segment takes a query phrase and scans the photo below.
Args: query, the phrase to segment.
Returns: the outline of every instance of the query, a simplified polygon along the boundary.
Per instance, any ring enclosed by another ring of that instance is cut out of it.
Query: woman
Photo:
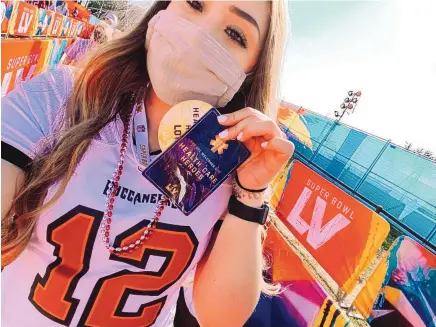
[[[103,21],[105,22],[114,29],[117,27],[118,23],[118,19],[115,13],[113,12],[109,12],[103,17]]]
[[[138,26],[123,38],[106,43],[89,62],[84,70],[74,76],[68,69],[54,70],[24,83],[2,100],[2,263],[5,267],[2,274],[2,322],[6,326],[167,326],[171,321],[179,290],[186,277],[196,267],[193,296],[197,318],[202,326],[242,326],[256,306],[263,284],[261,237],[263,217],[267,211],[263,198],[264,189],[292,155],[293,145],[285,139],[274,121],[265,115],[274,101],[283,43],[286,11],[283,2],[230,2],[177,1],[155,3]],[[141,176],[142,166],[133,145],[132,125],[147,118],[148,133],[146,161],[150,162],[159,150],[157,131],[163,115],[176,103],[190,99],[204,100],[218,107],[223,114],[219,120],[227,129],[219,135],[225,140],[237,138],[251,150],[251,158],[237,171],[238,183],[224,183],[188,217],[165,201],[154,186]],[[214,227],[221,217],[222,223],[216,238],[212,236]]]

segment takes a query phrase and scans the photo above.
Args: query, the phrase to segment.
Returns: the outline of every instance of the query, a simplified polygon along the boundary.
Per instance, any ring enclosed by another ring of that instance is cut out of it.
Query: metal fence
[[[396,227],[406,233],[418,239],[434,251],[436,243],[436,163],[424,157],[420,156],[390,142],[340,123],[304,109],[303,113],[288,125],[289,130],[295,135],[296,157],[309,165],[334,183],[366,204],[373,207]],[[303,121],[307,128],[312,145],[311,149],[297,139],[304,139],[304,135],[298,135],[302,128],[294,128],[293,124],[297,124],[297,119]]]

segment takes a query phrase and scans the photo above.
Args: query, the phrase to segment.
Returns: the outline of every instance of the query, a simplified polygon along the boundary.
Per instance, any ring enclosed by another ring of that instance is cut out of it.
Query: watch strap
[[[228,206],[228,212],[233,215],[243,220],[257,223],[261,225],[265,225],[268,215],[269,211],[269,207],[267,203],[264,203],[261,208],[256,208],[248,206],[241,202],[233,195],[231,195]]]

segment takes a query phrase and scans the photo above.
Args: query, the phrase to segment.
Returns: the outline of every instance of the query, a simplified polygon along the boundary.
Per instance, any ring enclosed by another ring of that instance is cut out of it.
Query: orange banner
[[[75,1],[67,0],[67,4],[70,17],[74,17],[73,13],[77,8],[77,15],[75,18],[78,20],[87,22],[88,21],[91,14],[90,11],[86,7],[79,4]]]
[[[271,225],[268,231],[264,244],[264,248],[267,254],[267,256],[270,262],[272,282],[274,283],[281,282],[286,282],[303,280],[310,281],[315,281],[313,276],[307,269],[298,255],[291,249],[289,245],[274,225]]]
[[[290,178],[283,195],[277,208],[277,215],[305,247],[346,293],[350,293],[357,284],[359,277],[375,257],[377,251],[388,234],[390,228],[388,223],[380,216],[300,162],[295,161],[292,169]]]
[[[88,23],[84,22],[82,22],[82,28],[78,36],[82,38],[86,38],[86,39],[90,38],[91,35],[94,29],[94,26]]]
[[[55,12],[51,12],[52,14],[52,18],[48,28],[47,35],[53,37],[58,37],[60,36],[63,29],[63,25],[64,19],[68,19],[66,17],[59,13]]]
[[[28,39],[26,40],[8,39],[6,40],[2,40],[1,55],[2,55],[1,68],[2,96],[4,96],[18,85],[22,80],[28,80],[32,77],[44,71],[46,67],[47,61],[50,54],[51,46],[53,42],[52,40],[32,40]]]
[[[14,5],[11,18],[9,22],[8,31],[9,35],[20,36],[32,36],[36,34],[38,18],[38,8],[30,4],[21,1],[19,2],[15,2]]]

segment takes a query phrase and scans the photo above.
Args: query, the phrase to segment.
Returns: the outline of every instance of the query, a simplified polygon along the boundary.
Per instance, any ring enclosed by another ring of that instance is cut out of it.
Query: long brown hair
[[[29,241],[39,214],[55,203],[62,195],[77,165],[87,150],[92,140],[103,127],[115,119],[118,113],[124,120],[128,115],[131,108],[128,104],[132,92],[136,92],[149,83],[149,77],[146,67],[145,38],[149,21],[159,11],[168,7],[170,1],[157,1],[152,5],[136,28],[124,36],[102,45],[89,60],[82,72],[75,77],[75,84],[66,106],[65,124],[50,150],[39,154],[34,160],[26,173],[24,185],[18,192],[7,215],[2,223],[2,268],[13,261],[25,248]],[[271,14],[270,27],[256,67],[239,92],[225,108],[220,108],[222,112],[230,112],[247,106],[255,108],[267,114],[271,114],[270,109],[274,107],[278,98],[278,79],[286,32],[286,18],[285,1],[271,1]],[[54,196],[44,203],[48,188],[57,181],[59,186]]]

